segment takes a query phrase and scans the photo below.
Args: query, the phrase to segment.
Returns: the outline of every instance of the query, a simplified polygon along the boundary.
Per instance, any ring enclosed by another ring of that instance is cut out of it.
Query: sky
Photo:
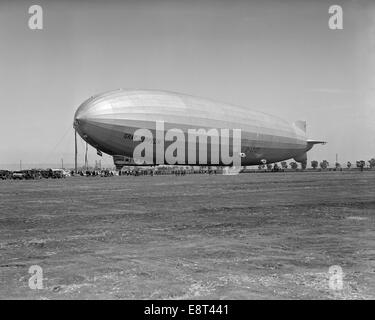
[[[119,88],[159,89],[180,92],[254,109],[278,116],[291,123],[300,119],[307,120],[308,138],[328,141],[327,145],[314,147],[308,154],[308,161],[326,159],[333,165],[337,153],[340,163],[375,157],[375,2],[368,0],[299,1],[295,0],[253,1],[196,0],[80,1],[25,0],[11,1],[0,0],[0,143],[0,169],[18,166],[21,159],[24,167],[65,163],[72,164],[74,160],[74,134],[72,126],[74,112],[83,101],[95,94]],[[329,14],[328,9],[333,3],[343,7],[343,30],[331,30],[328,26]],[[32,30],[28,28],[29,6],[39,4],[43,9],[43,30]],[[100,158],[90,147],[89,162],[101,159],[103,164],[112,165],[112,159],[107,156]],[[83,164],[84,144],[79,141],[79,161]]]

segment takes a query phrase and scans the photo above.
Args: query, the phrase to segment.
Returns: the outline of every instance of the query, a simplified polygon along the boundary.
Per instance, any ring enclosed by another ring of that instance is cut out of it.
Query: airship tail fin
[[[319,140],[315,140],[307,139],[307,147],[306,151],[308,151],[313,148],[314,145],[317,144],[321,144],[323,145],[327,143],[324,141]]]
[[[294,160],[301,163],[302,165],[303,166],[307,164],[307,153],[305,152],[303,153],[298,155],[294,157]]]
[[[327,143],[326,141],[318,140],[314,140],[308,139],[307,142],[309,145],[319,144],[323,144],[323,145]]]

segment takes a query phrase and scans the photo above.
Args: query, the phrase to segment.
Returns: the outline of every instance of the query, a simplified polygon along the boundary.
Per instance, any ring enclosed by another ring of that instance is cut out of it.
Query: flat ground
[[[100,178],[96,177],[75,177],[59,180],[15,181],[0,181],[0,298],[5,299],[145,299],[149,298],[162,299],[216,298],[221,299],[375,299],[375,172],[354,172],[254,173],[236,176],[210,175],[123,177]],[[28,285],[29,278],[28,269],[32,264],[43,267],[44,289],[32,291]],[[342,290],[329,289],[329,267],[339,265],[344,273]]]

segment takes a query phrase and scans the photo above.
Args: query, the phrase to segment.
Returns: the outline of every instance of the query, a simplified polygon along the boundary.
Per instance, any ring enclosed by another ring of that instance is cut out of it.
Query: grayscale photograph
[[[375,2],[371,0],[267,0],[263,1],[243,0],[76,0],[0,0],[0,142],[0,300],[111,300],[144,301],[138,314],[148,317],[235,316],[234,300],[374,300],[375,291]]]

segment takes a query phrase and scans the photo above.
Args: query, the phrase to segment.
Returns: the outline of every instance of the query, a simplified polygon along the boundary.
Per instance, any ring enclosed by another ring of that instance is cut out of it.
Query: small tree
[[[281,167],[284,169],[287,169],[288,165],[286,161],[282,161],[281,163]]]
[[[352,165],[350,161],[348,161],[347,164],[347,168],[350,169]]]
[[[369,162],[369,166],[371,169],[375,167],[375,158],[373,158],[368,161]]]
[[[296,162],[292,162],[289,164],[292,169],[296,170],[298,168],[298,164]]]
[[[329,162],[326,160],[322,160],[324,161],[320,162],[320,167],[323,169],[327,169],[329,166]]]
[[[336,162],[335,164],[335,168],[338,169],[342,168],[341,167],[340,163]]]
[[[358,160],[360,161],[356,161],[356,165],[359,169],[360,167],[360,169],[362,172],[365,165],[365,161],[363,160]]]
[[[318,161],[314,160],[312,161],[311,162],[311,166],[314,170],[315,169],[317,168],[319,164]]]
[[[272,170],[272,166],[273,168],[272,164],[269,163],[265,166],[267,166],[267,170]]]

